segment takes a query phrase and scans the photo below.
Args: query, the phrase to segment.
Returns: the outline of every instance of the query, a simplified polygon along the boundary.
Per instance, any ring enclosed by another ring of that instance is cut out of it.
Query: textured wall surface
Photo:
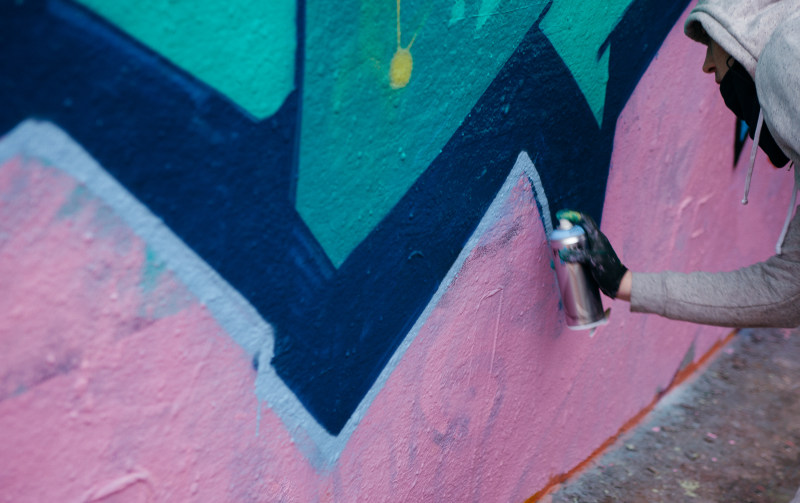
[[[628,313],[627,303],[608,301],[612,320],[593,336],[565,328],[545,237],[555,209],[572,206],[595,215],[629,267],[638,270],[726,270],[768,257],[780,231],[790,180],[760,159],[747,208],[739,205],[745,169],[734,169],[735,125],[711,77],[699,72],[705,50],[681,34],[687,4],[622,0],[610,2],[432,1],[362,2],[205,2],[197,8],[166,0],[141,2],[0,1],[0,267],[0,499],[7,501],[525,501],[580,464],[669,387],[679,372],[708,353],[729,331]]]

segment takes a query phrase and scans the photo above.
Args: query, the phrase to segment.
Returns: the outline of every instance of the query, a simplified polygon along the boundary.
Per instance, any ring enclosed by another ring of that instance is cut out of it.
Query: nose
[[[707,48],[705,59],[702,66],[702,71],[707,74],[714,73],[716,69],[713,58],[712,51],[712,47],[710,43]]]

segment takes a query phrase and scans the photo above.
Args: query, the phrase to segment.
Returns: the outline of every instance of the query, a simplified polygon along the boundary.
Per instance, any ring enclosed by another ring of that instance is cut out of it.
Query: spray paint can
[[[583,228],[562,218],[559,223],[559,227],[550,234],[549,239],[553,256],[553,262],[568,328],[575,330],[585,330],[595,328],[608,322],[608,317],[604,314],[599,288],[591,275],[589,268],[586,264],[564,262],[559,255],[559,250],[579,250],[587,246],[587,238]]]

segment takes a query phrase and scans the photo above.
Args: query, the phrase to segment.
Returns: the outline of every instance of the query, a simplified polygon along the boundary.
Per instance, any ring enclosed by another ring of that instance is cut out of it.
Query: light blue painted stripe
[[[527,175],[531,183],[534,193],[535,198],[540,208],[540,214],[548,239],[553,230],[551,215],[547,198],[541,179],[534,164],[526,153],[523,152],[518,156],[517,163]]]

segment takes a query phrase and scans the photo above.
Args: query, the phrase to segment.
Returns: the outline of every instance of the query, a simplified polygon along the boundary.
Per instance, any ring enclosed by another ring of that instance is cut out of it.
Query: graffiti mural
[[[29,119],[49,121],[69,135],[130,193],[255,311],[271,347],[237,341],[251,353],[257,372],[274,372],[315,420],[332,436],[340,433],[431,299],[510,174],[521,151],[530,153],[551,209],[577,205],[599,218],[602,212],[617,119],[655,53],[689,1],[617,0],[612,2],[416,0],[390,2],[252,1],[186,3],[162,1],[31,0],[0,3],[0,132],[5,133]]]

